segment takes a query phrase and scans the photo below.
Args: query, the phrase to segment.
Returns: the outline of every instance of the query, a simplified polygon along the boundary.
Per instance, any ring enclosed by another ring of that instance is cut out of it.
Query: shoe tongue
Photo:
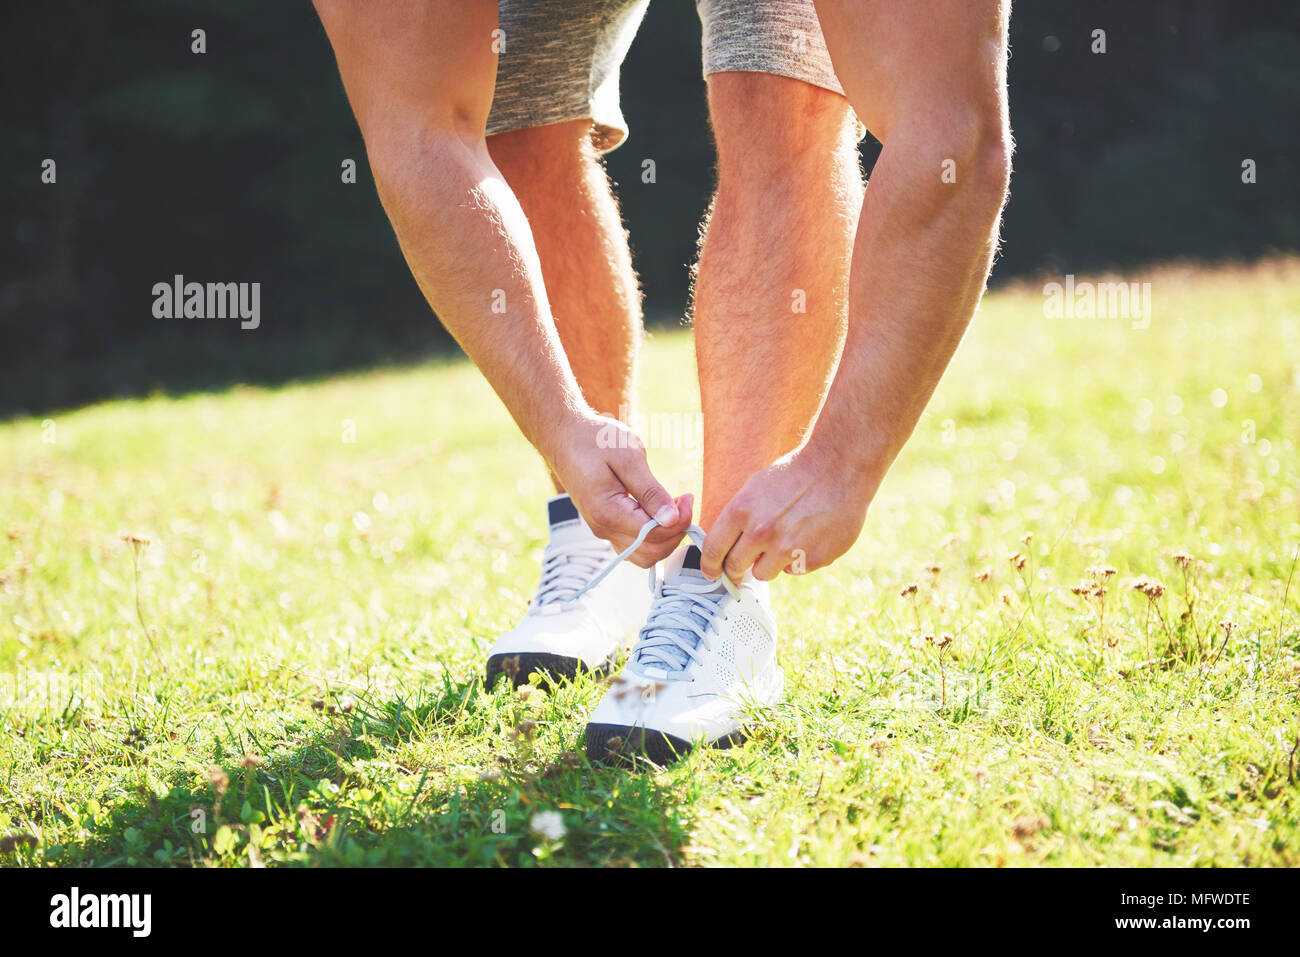
[[[549,499],[547,503],[550,540],[553,544],[565,545],[573,542],[591,540],[594,535],[581,517],[568,494],[560,494]]]
[[[672,553],[666,561],[664,577],[665,581],[684,580],[706,580],[700,569],[701,555],[699,548],[692,543]]]
[[[676,580],[708,580],[700,571],[701,555],[700,550],[695,544],[689,544],[675,552],[666,560],[664,578],[667,583]],[[752,573],[747,572],[743,583],[765,594],[766,583],[753,580]],[[713,583],[718,591],[725,591],[725,586],[720,578]]]

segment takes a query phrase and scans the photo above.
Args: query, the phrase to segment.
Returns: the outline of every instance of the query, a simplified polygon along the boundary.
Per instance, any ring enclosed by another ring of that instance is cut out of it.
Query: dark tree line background
[[[416,290],[380,208],[325,36],[307,0],[125,0],[121,2],[15,2],[0,13],[0,414],[35,413],[112,395],[217,387],[237,381],[272,382],[388,362],[412,361],[454,347]],[[1011,99],[1017,151],[1002,254],[993,279],[1112,266],[1127,268],[1174,257],[1243,258],[1300,247],[1300,5],[1293,0],[1019,0],[1012,15]],[[690,0],[655,0],[624,69],[622,91],[632,136],[608,161],[631,233],[650,322],[678,322],[684,311],[699,219],[711,191],[713,157],[699,66],[699,25]],[[155,319],[151,287],[179,273],[194,281],[261,282],[262,327],[242,333],[237,321]],[[1258,164],[1258,183],[1243,185],[1240,165],[1248,157]],[[339,179],[344,158],[358,160],[357,185]],[[191,54],[191,30],[206,30],[207,54]],[[57,161],[57,184],[40,182],[45,158]],[[1106,54],[1090,52],[1095,28],[1106,30]],[[657,183],[640,181],[645,158],[656,160]],[[877,149],[869,140],[862,148],[868,167]]]

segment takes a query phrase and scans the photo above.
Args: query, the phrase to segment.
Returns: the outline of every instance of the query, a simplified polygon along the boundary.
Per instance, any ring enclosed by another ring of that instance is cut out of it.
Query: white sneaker
[[[501,674],[509,675],[515,687],[526,684],[533,672],[547,672],[558,678],[571,679],[579,672],[607,673],[615,662],[625,639],[644,622],[651,598],[644,569],[622,562],[595,585],[591,585],[617,556],[611,545],[593,535],[567,494],[548,499],[550,538],[544,552],[540,584],[521,623],[498,639],[489,652],[485,682],[490,689]]]
[[[768,584],[749,575],[737,586],[723,578],[712,583],[699,572],[700,550],[690,543],[670,556],[646,623],[624,669],[591,716],[585,736],[587,754],[594,762],[643,755],[661,766],[687,753],[698,743],[725,748],[744,740],[742,716],[749,705],[772,706],[782,699],[784,677],[776,662],[777,625],[770,609]],[[688,534],[698,543],[703,542],[703,532],[694,526]]]

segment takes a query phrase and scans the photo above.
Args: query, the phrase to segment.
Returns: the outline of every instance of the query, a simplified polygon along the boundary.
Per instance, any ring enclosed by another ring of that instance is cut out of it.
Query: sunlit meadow
[[[754,717],[753,739],[734,751],[697,753],[670,769],[594,768],[581,753],[584,716],[602,694],[592,679],[559,688],[483,691],[485,649],[521,613],[536,582],[546,473],[474,368],[457,361],[286,387],[115,402],[0,426],[0,863],[210,866],[370,864],[537,865],[1300,865],[1300,581],[1295,580],[1300,531],[1300,261],[1211,271],[1172,266],[1124,281],[1151,281],[1151,320],[1048,317],[1041,282],[1003,289],[988,297],[927,415],[875,501],[860,543],[834,567],[775,587],[788,702]],[[689,333],[654,331],[644,352],[643,412],[692,423],[696,391]],[[650,457],[674,493],[699,488],[699,459],[691,429]]]

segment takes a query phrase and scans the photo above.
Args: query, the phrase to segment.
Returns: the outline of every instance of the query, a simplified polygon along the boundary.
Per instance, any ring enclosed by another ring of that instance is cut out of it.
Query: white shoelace
[[[686,680],[685,670],[692,661],[699,662],[698,650],[712,621],[719,609],[723,596],[717,592],[718,583],[704,579],[698,582],[683,580],[661,582],[646,625],[641,629],[631,659],[650,676],[667,680]],[[639,548],[651,530],[659,524],[653,518],[643,525],[633,543],[606,566],[604,570],[574,596],[574,600],[603,580],[620,563]],[[691,525],[685,533],[698,548],[703,548],[706,533],[698,525]],[[734,598],[739,598],[739,590],[724,573],[719,578],[726,592]]]
[[[555,614],[567,609],[597,581],[604,577],[603,570],[608,563],[609,547],[605,542],[583,542],[565,545],[548,545],[543,559],[541,580],[530,610],[542,614]]]

